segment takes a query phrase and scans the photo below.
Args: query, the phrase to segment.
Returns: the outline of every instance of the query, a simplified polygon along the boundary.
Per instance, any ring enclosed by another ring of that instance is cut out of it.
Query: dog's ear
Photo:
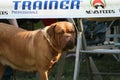
[[[55,34],[55,30],[56,24],[52,24],[51,26],[50,24],[50,27],[47,31],[48,35],[50,36],[54,36]]]

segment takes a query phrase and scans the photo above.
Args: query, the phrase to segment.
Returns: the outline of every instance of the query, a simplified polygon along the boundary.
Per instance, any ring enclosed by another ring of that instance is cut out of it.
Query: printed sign
[[[13,18],[83,18],[100,17],[120,17],[120,0],[4,0],[0,0],[0,19]]]

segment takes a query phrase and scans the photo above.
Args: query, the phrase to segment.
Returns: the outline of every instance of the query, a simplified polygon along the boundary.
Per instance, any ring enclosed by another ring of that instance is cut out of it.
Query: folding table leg
[[[82,43],[82,33],[80,32],[78,32],[77,43],[76,51],[76,55],[75,58],[76,56],[75,61],[75,66],[74,73],[73,80],[79,80],[77,79],[79,74],[80,62],[79,63],[80,58],[79,60],[80,56],[79,53],[82,46],[81,43],[82,45],[81,41]]]

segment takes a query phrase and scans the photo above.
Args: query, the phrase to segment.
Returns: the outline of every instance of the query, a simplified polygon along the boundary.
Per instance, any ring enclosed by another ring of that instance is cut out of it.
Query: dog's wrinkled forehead
[[[56,25],[55,30],[55,31],[59,32],[58,33],[62,31],[66,32],[70,31],[69,32],[73,31],[71,32],[75,31],[74,25],[72,23],[68,22],[57,22],[59,23],[55,23],[55,27]]]

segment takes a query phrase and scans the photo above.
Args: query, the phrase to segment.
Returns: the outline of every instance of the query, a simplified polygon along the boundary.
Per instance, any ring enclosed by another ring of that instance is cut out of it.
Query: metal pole
[[[81,53],[92,54],[120,54],[120,50],[118,49],[111,50],[107,49],[95,49],[97,50],[92,50],[80,51]]]
[[[82,38],[82,32],[79,32],[78,34],[77,41],[76,54],[75,58],[76,56],[75,61],[75,66],[74,73],[73,80],[78,80],[79,71],[80,65],[79,59],[80,55],[79,57],[79,52],[81,48],[82,44],[81,46]]]

